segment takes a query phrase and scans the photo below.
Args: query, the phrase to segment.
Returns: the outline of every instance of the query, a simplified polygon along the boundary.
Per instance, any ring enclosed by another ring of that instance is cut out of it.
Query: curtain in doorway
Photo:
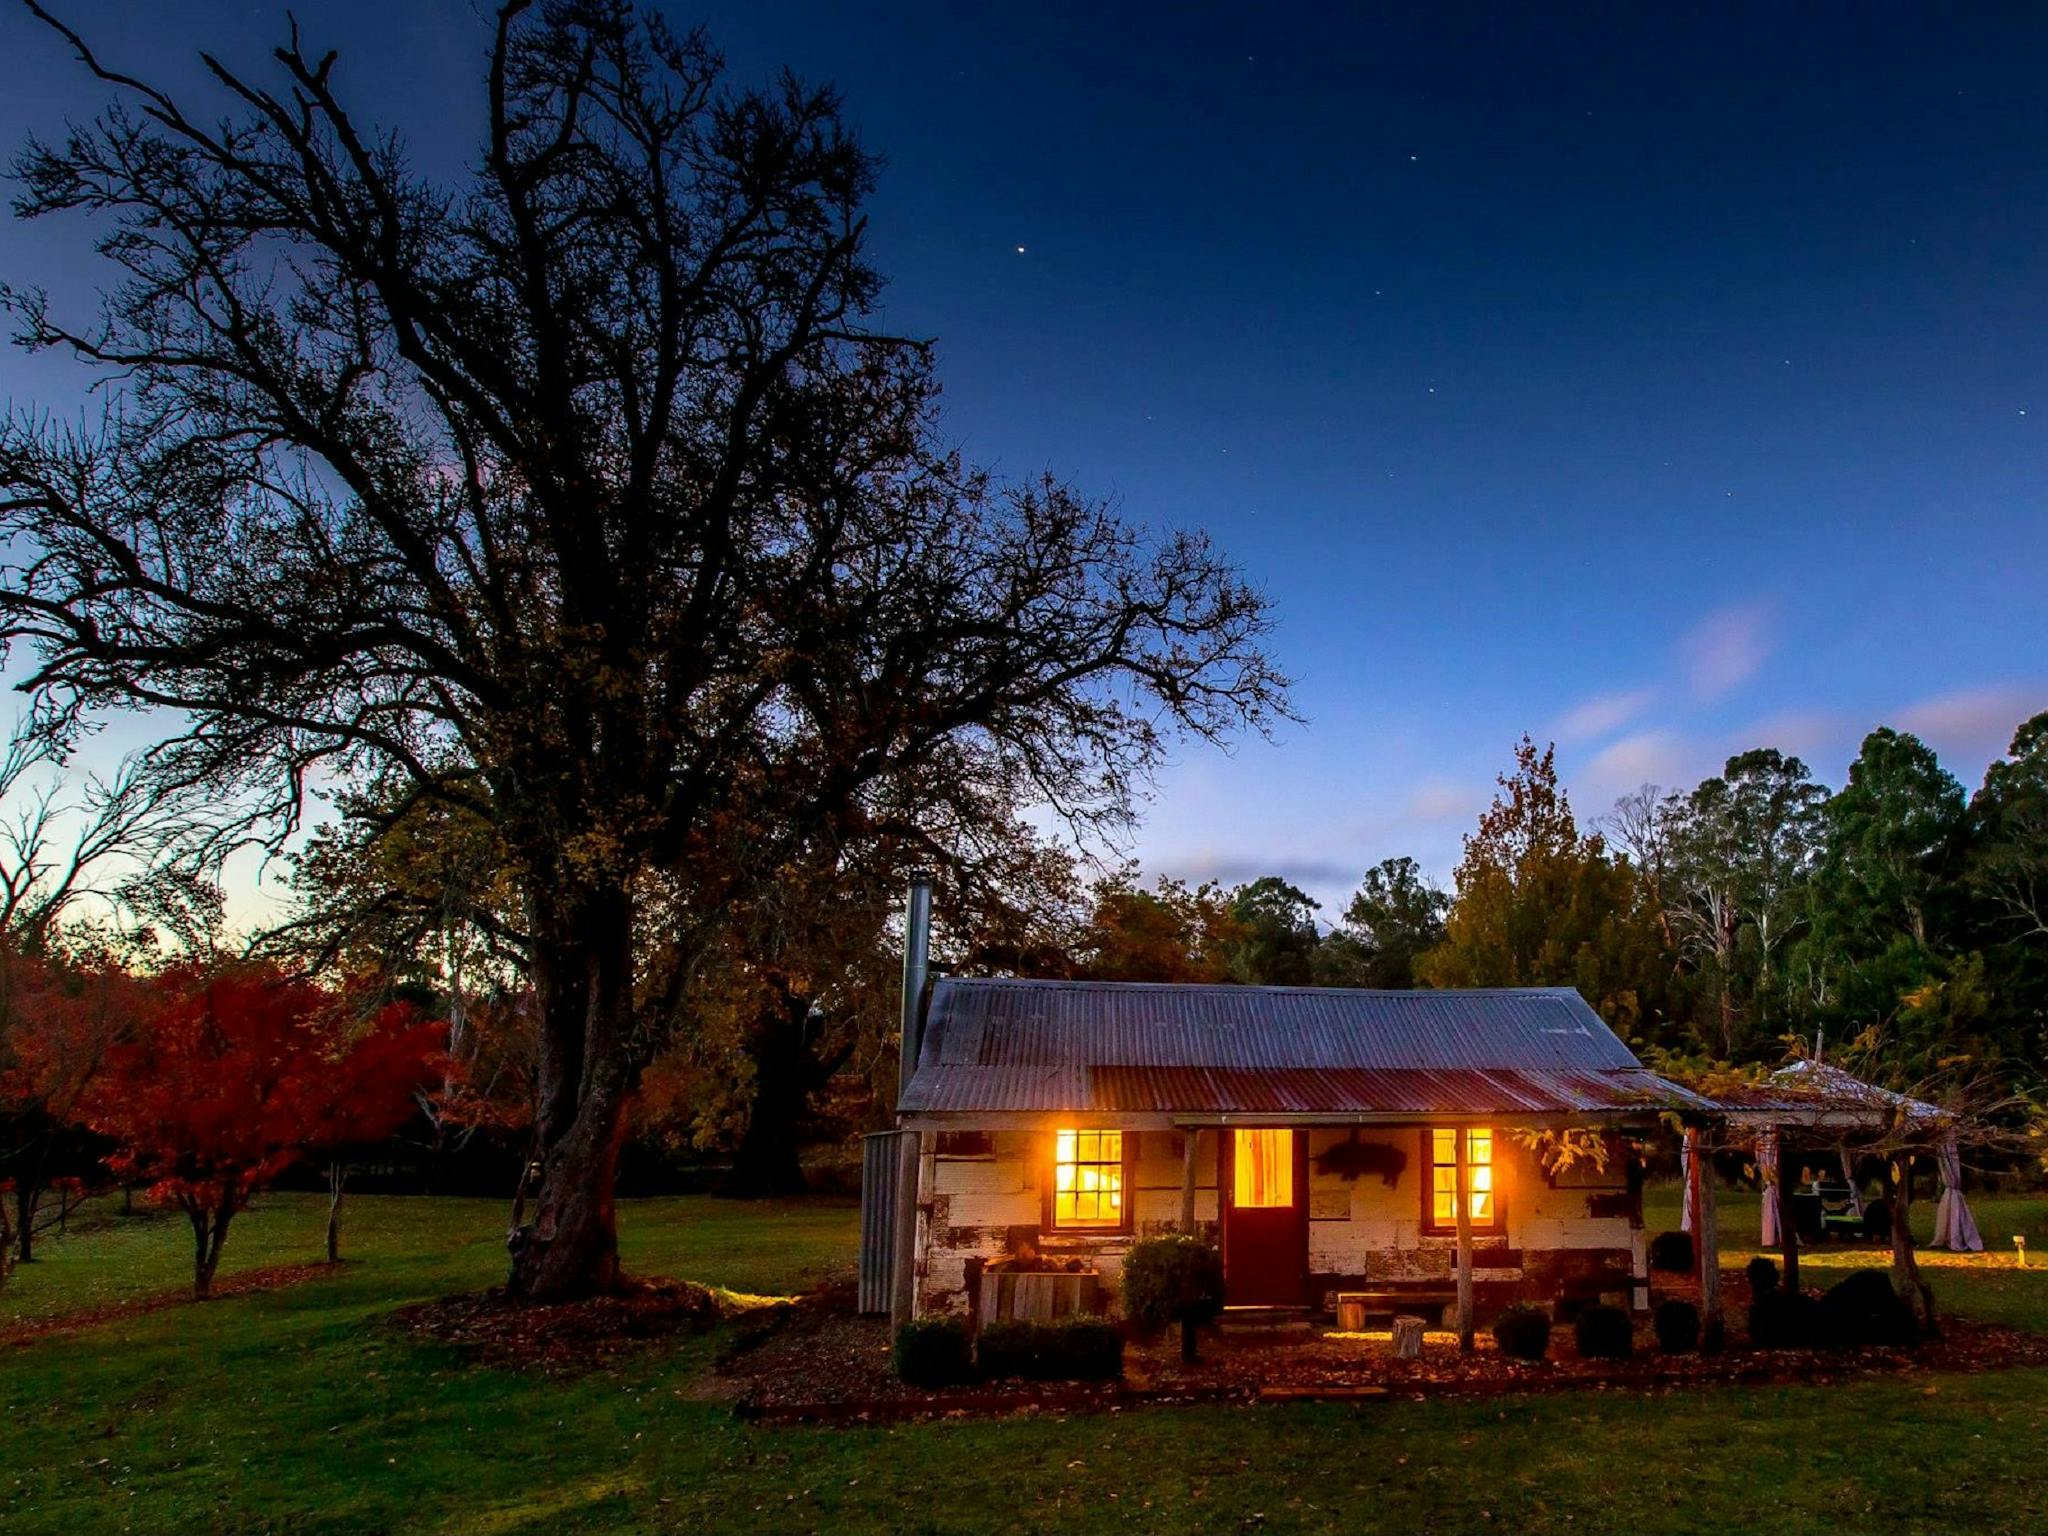
[[[1778,1186],[1780,1178],[1778,1136],[1776,1130],[1761,1130],[1758,1135],[1756,1150],[1756,1164],[1763,1191],[1761,1219],[1761,1245],[1767,1249],[1779,1247],[1782,1241],[1780,1218],[1780,1199]]]
[[[1937,1150],[1937,1162],[1941,1186],[1931,1246],[1959,1251],[1982,1252],[1984,1243],[1961,1189],[1962,1173],[1957,1139],[1953,1132],[1943,1134]]]

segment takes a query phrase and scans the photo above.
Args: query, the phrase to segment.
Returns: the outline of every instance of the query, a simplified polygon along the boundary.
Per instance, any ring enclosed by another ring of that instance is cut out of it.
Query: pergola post
[[[1200,1127],[1191,1126],[1184,1129],[1184,1162],[1181,1198],[1180,1231],[1188,1236],[1196,1232],[1195,1220],[1197,1183],[1197,1167]]]
[[[1474,1347],[1474,1310],[1471,1219],[1468,1185],[1467,1129],[1461,1128],[1454,1133],[1455,1161],[1456,1298],[1460,1352],[1471,1353]]]
[[[1721,1335],[1720,1271],[1718,1249],[1718,1220],[1715,1202],[1714,1181],[1705,1165],[1705,1149],[1699,1126],[1687,1126],[1684,1132],[1698,1217],[1695,1244],[1699,1273],[1703,1338],[1716,1341]]]
[[[1648,1311],[1650,1294],[1647,1255],[1647,1237],[1643,1207],[1644,1171],[1640,1157],[1629,1147],[1625,1140],[1620,1143],[1625,1158],[1631,1239],[1631,1310],[1640,1313]]]
[[[1774,1130],[1777,1150],[1777,1176],[1775,1196],[1778,1203],[1780,1246],[1785,1290],[1789,1294],[1797,1294],[1799,1290],[1799,1236],[1794,1215],[1792,1169],[1798,1165],[1790,1153],[1784,1126]]]

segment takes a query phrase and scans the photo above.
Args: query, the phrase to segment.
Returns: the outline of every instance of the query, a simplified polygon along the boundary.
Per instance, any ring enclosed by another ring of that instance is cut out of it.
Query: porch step
[[[1225,1306],[1217,1326],[1222,1333],[1307,1333],[1311,1330],[1313,1313],[1305,1306]]]

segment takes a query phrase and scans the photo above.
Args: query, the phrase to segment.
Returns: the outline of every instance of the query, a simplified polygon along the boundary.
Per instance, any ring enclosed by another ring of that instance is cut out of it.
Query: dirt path
[[[0,1348],[17,1347],[80,1332],[105,1324],[181,1306],[200,1304],[188,1288],[179,1288],[86,1309],[0,1324]],[[242,1295],[278,1290],[336,1273],[335,1268],[325,1263],[269,1266],[236,1273],[216,1280],[209,1300],[222,1300]]]

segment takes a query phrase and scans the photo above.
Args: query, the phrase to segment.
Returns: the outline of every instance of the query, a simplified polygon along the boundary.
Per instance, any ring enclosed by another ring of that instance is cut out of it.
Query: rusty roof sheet
[[[1305,1114],[1554,1113],[1611,1111],[1655,1104],[1705,1104],[1646,1069],[1571,988],[1384,991],[944,978],[934,986],[918,1068],[899,1105],[911,1113],[1029,1111]]]

